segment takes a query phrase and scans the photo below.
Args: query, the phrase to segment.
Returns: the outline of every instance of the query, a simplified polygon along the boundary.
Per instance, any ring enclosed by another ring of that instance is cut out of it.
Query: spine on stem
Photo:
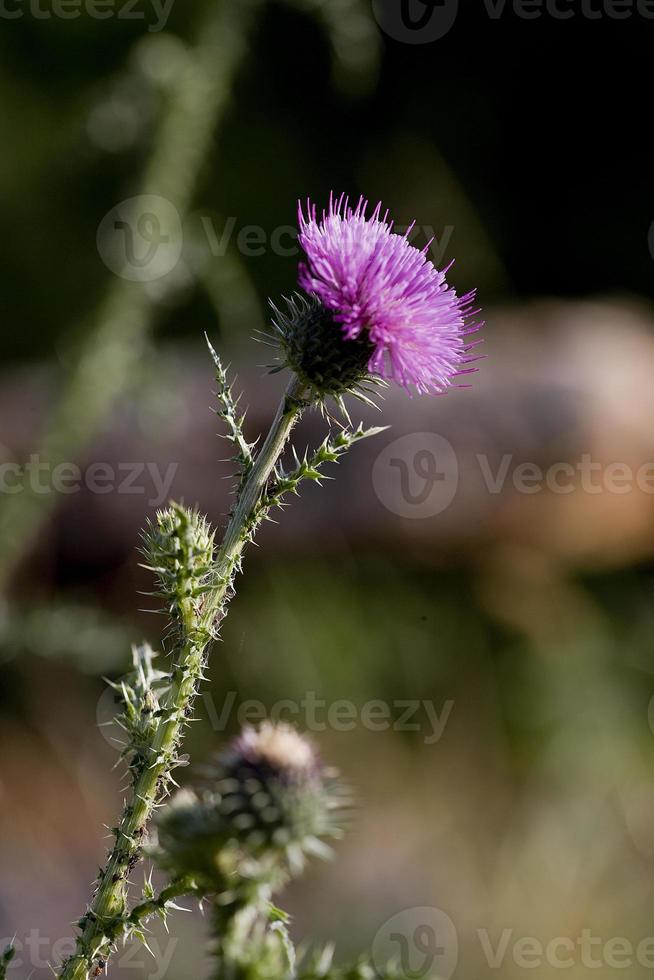
[[[142,919],[165,908],[167,889],[161,906],[146,892],[144,903],[129,912],[127,890],[128,877],[139,862],[150,817],[175,784],[172,773],[180,763],[180,745],[204,671],[207,654],[233,593],[233,580],[240,569],[243,550],[273,506],[282,506],[282,498],[306,479],[319,480],[323,463],[334,462],[355,442],[381,430],[374,429],[343,430],[301,460],[295,454],[295,468],[286,473],[278,464],[294,426],[307,406],[319,399],[315,389],[293,374],[265,440],[256,458],[244,437],[242,423],[223,368],[215,352],[210,348],[216,365],[220,414],[227,426],[227,438],[233,442],[240,472],[237,493],[221,546],[215,551],[213,531],[201,514],[173,503],[146,527],[143,550],[149,567],[157,577],[157,590],[152,594],[165,603],[159,611],[168,618],[168,646],[172,652],[172,667],[168,673],[153,669],[153,652],[146,646],[134,650],[134,671],[116,687],[124,705],[119,721],[127,736],[122,754],[131,776],[131,791],[118,825],[113,829],[114,841],[106,865],[100,871],[93,900],[80,921],[75,953],[61,965],[60,980],[84,980],[88,974],[104,967],[118,938],[134,934],[144,938],[139,930]],[[178,881],[171,882],[175,894],[180,894]],[[190,892],[194,888],[190,879],[183,879]]]
[[[168,676],[151,670],[151,652],[136,652],[135,687],[124,682],[119,686],[125,707],[121,722],[129,737],[123,751],[131,776],[132,790],[117,827],[113,828],[114,842],[106,864],[99,873],[95,895],[85,915],[78,921],[79,933],[75,952],[61,965],[60,980],[83,980],[93,967],[107,962],[116,936],[130,924],[127,903],[127,879],[139,860],[147,825],[154,809],[174,784],[172,772],[179,763],[179,747],[203,673],[206,654],[232,592],[232,581],[238,569],[242,550],[255,533],[252,518],[269,477],[305,404],[300,398],[299,385],[294,381],[284,395],[271,429],[241,488],[221,546],[215,558],[213,535],[207,521],[196,512],[175,504],[157,515],[156,521],[147,527],[144,537],[144,552],[148,565],[157,576],[158,588],[154,594],[166,603],[161,612],[168,616],[174,663]],[[163,693],[156,686],[164,676],[169,682]]]
[[[124,707],[120,722],[128,736],[123,752],[131,778],[132,790],[118,825],[113,831],[114,841],[107,863],[98,876],[96,892],[89,908],[78,924],[80,930],[75,953],[64,962],[61,971],[62,980],[82,980],[94,964],[105,963],[111,951],[114,937],[128,918],[126,893],[128,876],[139,861],[148,821],[156,804],[167,795],[173,782],[172,771],[179,764],[178,749],[182,734],[191,714],[193,701],[202,672],[204,651],[210,639],[210,631],[202,614],[202,599],[207,590],[213,550],[213,535],[206,521],[196,512],[174,505],[159,514],[144,536],[144,552],[157,576],[159,589],[156,594],[166,602],[173,638],[173,667],[168,675],[153,670],[148,647],[135,651],[135,667],[133,683],[128,677],[120,686]],[[168,682],[167,689],[162,690],[157,686],[164,677]]]

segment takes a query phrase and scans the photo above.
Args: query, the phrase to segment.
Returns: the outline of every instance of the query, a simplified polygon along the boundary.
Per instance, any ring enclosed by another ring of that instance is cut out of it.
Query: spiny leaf
[[[243,426],[245,418],[245,412],[239,415],[238,406],[241,397],[234,398],[231,385],[228,380],[227,369],[223,366],[219,356],[210,342],[205,332],[205,338],[216,369],[216,382],[218,387],[216,393],[220,406],[217,410],[217,414],[224,422],[228,431],[220,436],[233,443],[236,450],[236,455],[230,459],[238,464],[240,471],[240,484],[252,469],[254,444],[248,443],[244,435]]]

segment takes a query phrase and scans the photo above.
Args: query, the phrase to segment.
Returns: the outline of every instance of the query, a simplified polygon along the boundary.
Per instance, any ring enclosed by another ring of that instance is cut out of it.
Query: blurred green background
[[[653,22],[642,14],[527,18],[462,0],[452,29],[433,43],[405,43],[388,34],[368,0],[175,1],[162,24],[155,5],[112,6],[107,17],[64,17],[46,1],[2,7],[0,210],[3,283],[0,406],[0,939],[16,934],[24,949],[10,975],[46,977],[83,908],[121,798],[104,679],[127,668],[131,643],[144,637],[159,646],[159,619],[137,611],[150,579],[138,564],[138,534],[162,490],[201,507],[221,527],[231,499],[212,404],[212,373],[202,331],[237,370],[252,439],[267,426],[282,383],[262,374],[269,353],[251,338],[267,321],[266,301],[294,289],[298,255],[291,233],[298,197],[326,202],[331,189],[383,200],[402,227],[417,219],[417,245],[435,236],[431,255],[462,292],[476,285],[485,312],[485,360],[470,389],[427,400],[390,391],[382,415],[390,430],[354,449],[323,489],[311,485],[248,554],[187,746],[193,762],[202,762],[239,726],[240,712],[277,711],[307,729],[358,792],[356,816],[332,866],[315,867],[284,896],[296,938],[335,939],[338,958],[388,945],[390,932],[448,918],[442,958],[421,974],[419,949],[411,950],[413,975],[469,978],[543,976],[645,977],[654,970],[654,707],[654,480],[652,151],[647,119]],[[178,980],[206,975],[203,920],[195,911],[154,932],[155,960],[135,949],[111,967],[127,977]],[[112,222],[144,215],[147,224],[132,226],[138,250],[162,243],[161,266],[121,268],[126,241]],[[417,458],[435,434],[444,483],[434,483],[419,514],[414,501],[426,487]],[[60,463],[80,466],[81,485],[58,493],[47,481]],[[37,461],[47,490],[15,490],[16,469]],[[106,491],[93,493],[84,477],[96,463],[120,475]],[[325,422],[311,416],[296,434],[299,447],[322,437]],[[517,471],[525,463],[542,473],[526,490]],[[120,204],[151,194],[140,213]]]

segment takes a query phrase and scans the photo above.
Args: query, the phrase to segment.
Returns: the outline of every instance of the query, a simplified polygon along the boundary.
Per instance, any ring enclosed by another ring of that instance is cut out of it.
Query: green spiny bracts
[[[258,729],[246,728],[216,760],[201,789],[179,793],[157,820],[158,844],[153,854],[159,865],[178,874],[189,874],[206,883],[207,891],[230,892],[266,884],[274,889],[302,870],[307,855],[329,856],[330,852],[326,839],[340,836],[339,813],[348,805],[346,794],[335,773],[322,764],[311,742],[287,725],[265,723]]]
[[[312,742],[288,724],[264,722],[258,729],[247,727],[221,754],[210,776],[210,793],[215,804],[230,828],[230,833],[253,856],[274,852],[293,875],[303,870],[305,855],[314,854],[326,858],[331,852],[324,839],[341,836],[339,816],[347,804],[347,796],[334,770],[324,766]]]
[[[164,600],[167,606],[162,611],[170,618],[171,626],[182,636],[202,642],[209,640],[208,636],[195,635],[202,631],[202,617],[201,610],[203,597],[212,589],[214,534],[206,519],[196,511],[171,502],[167,508],[158,512],[154,522],[149,521],[143,536],[142,552],[147,562],[146,567],[156,574],[158,589],[153,595]]]
[[[274,315],[273,324],[274,338],[282,353],[283,366],[289,367],[305,385],[309,386],[318,400],[323,400],[328,396],[338,397],[346,393],[357,394],[365,382],[373,382],[367,365],[375,348],[365,335],[349,340],[344,338],[342,327],[314,294],[306,297],[296,292],[292,298],[285,298],[287,308],[284,312],[271,303]]]

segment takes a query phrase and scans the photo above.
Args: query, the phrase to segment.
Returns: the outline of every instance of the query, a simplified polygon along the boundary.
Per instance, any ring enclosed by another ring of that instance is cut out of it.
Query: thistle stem
[[[202,668],[203,648],[187,639],[177,656],[170,693],[164,710],[166,719],[158,728],[148,753],[153,762],[144,766],[135,784],[130,803],[125,806],[120,823],[115,833],[115,842],[106,865],[100,874],[99,885],[90,908],[83,918],[82,933],[78,938],[76,951],[64,964],[60,975],[62,980],[84,980],[95,958],[108,959],[112,941],[126,919],[125,889],[127,876],[138,861],[147,823],[162,792],[165,777],[170,770],[186,715],[186,709],[193,699]]]
[[[253,928],[261,915],[262,907],[270,896],[260,889],[250,896],[238,898],[224,906],[215,903],[213,907],[212,926],[214,943],[212,951],[215,965],[212,980],[241,980],[249,975],[260,951],[260,937],[253,936]]]
[[[162,710],[162,719],[146,752],[148,758],[135,781],[131,799],[125,806],[108,861],[99,878],[99,884],[91,905],[83,919],[75,953],[64,962],[60,974],[61,980],[84,980],[96,959],[108,959],[114,939],[131,920],[126,908],[126,883],[129,873],[139,860],[141,844],[154,807],[165,793],[169,774],[174,765],[184,726],[201,678],[207,647],[207,629],[215,634],[215,625],[223,615],[233,577],[245,544],[251,539],[256,523],[256,508],[272,471],[284,448],[294,425],[308,403],[302,398],[303,386],[293,377],[284,395],[265,441],[247,478],[240,491],[216,559],[215,587],[208,593],[197,623],[197,613],[190,603],[184,616],[182,639],[173,654],[173,667],[170,690]]]
[[[210,595],[210,605],[212,610],[217,613],[224,601],[225,595],[233,577],[233,573],[245,545],[251,537],[253,519],[256,506],[265,488],[271,473],[284,448],[294,426],[308,403],[303,396],[305,389],[297,377],[293,376],[281,401],[265,441],[240,491],[216,559],[218,586]]]
[[[124,924],[128,927],[139,926],[157,913],[164,912],[173,899],[188,894],[194,890],[194,881],[186,876],[175,879],[161,891],[159,895],[143,902],[133,908]],[[115,936],[118,937],[119,931]]]

